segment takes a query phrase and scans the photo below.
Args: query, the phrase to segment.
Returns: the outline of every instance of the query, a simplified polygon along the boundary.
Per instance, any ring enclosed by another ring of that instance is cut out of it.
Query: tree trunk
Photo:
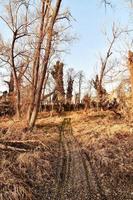
[[[67,90],[66,99],[67,103],[71,104],[72,100],[72,98],[73,94],[72,96],[73,90],[73,83],[74,81],[71,76],[68,78],[68,83]]]
[[[28,110],[30,117],[28,122],[28,126],[31,130],[34,127],[38,112],[41,98],[42,89],[44,81],[46,77],[47,68],[49,60],[51,49],[53,28],[60,8],[61,2],[63,0],[57,0],[55,8],[53,14],[49,23],[49,27],[47,33],[47,39],[45,51],[45,55],[43,60],[42,63],[42,68],[41,73],[40,75],[38,70],[37,69],[33,75],[33,80],[36,79],[36,88],[35,93],[32,93],[31,105],[31,109]],[[41,46],[43,42],[43,37],[41,41]],[[40,51],[39,53],[39,59],[40,57]],[[44,3],[45,1],[41,2]],[[39,61],[38,64],[40,64]]]
[[[8,84],[9,92],[9,94],[14,92],[14,79],[12,71],[10,75],[10,80],[8,81],[3,81]]]
[[[14,80],[16,93],[17,97],[16,108],[17,117],[19,120],[21,115],[20,108],[20,87],[17,75],[16,68],[14,60],[14,48],[15,48],[16,34],[18,33],[14,32],[12,44],[11,51],[11,60],[13,71],[13,78]]]
[[[130,74],[131,87],[132,97],[132,104],[133,102],[133,52],[129,51],[128,54],[128,66]]]
[[[28,124],[30,121],[30,117],[31,119],[32,112],[34,108],[35,95],[36,93],[38,80],[38,76],[40,64],[40,58],[41,46],[43,41],[44,35],[43,31],[44,27],[44,22],[45,14],[46,14],[44,10],[45,10],[45,1],[42,1],[41,16],[41,20],[39,33],[39,37],[36,49],[34,55],[34,59],[32,69],[33,70],[32,73],[32,79],[31,96],[31,101],[28,109],[27,116],[27,120]]]
[[[64,103],[65,101],[65,94],[64,90],[63,75],[63,70],[64,64],[62,63],[59,62],[61,61],[57,61],[55,65],[54,64],[54,68],[52,72],[52,75],[55,81],[55,87],[56,91],[55,92],[56,100],[57,102],[55,103]]]
[[[94,87],[97,93],[97,97],[100,104],[102,104],[103,101],[107,93],[105,89],[103,88],[102,83],[100,80],[98,75],[97,74],[94,80],[92,80],[92,82]]]
[[[20,90],[18,88],[17,92],[17,96],[16,109],[17,118],[20,119],[21,115],[21,109],[20,102],[21,98],[20,94]]]

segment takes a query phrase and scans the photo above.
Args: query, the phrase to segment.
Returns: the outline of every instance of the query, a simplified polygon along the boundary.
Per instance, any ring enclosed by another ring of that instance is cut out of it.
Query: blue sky
[[[120,24],[119,23],[123,26],[131,24],[131,20],[130,11],[127,2],[123,0],[112,1],[113,5],[113,9],[107,8],[106,12],[105,9],[100,3],[100,0],[64,0],[63,3],[63,7],[68,7],[70,10],[73,16],[77,21],[72,23],[73,27],[72,32],[77,33],[79,40],[74,42],[73,43],[70,47],[70,54],[64,56],[64,61],[67,65],[69,67],[73,67],[78,70],[83,70],[88,78],[89,78],[95,73],[96,69],[97,62],[99,59],[98,55],[105,52],[106,44],[105,37],[102,31],[106,29],[107,33],[110,33],[111,28],[113,21],[117,24]]]

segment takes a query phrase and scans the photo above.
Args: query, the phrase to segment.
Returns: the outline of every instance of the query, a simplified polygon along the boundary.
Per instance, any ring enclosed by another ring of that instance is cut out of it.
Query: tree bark
[[[65,101],[65,94],[64,90],[63,75],[63,70],[64,64],[62,63],[59,62],[61,61],[57,61],[55,65],[54,64],[54,68],[52,72],[52,75],[55,81],[55,90],[56,88],[55,94],[57,103],[64,103]]]
[[[33,78],[36,78],[36,84],[37,88],[35,92],[32,97],[32,102],[31,106],[33,106],[31,110],[30,108],[30,116],[28,124],[28,126],[31,130],[34,127],[37,116],[39,109],[40,102],[41,98],[42,89],[44,81],[45,77],[46,79],[47,68],[49,60],[51,49],[52,41],[53,29],[56,19],[57,16],[61,5],[62,0],[57,0],[55,8],[52,15],[51,20],[50,20],[48,29],[47,34],[47,39],[45,51],[45,55],[42,63],[42,67],[41,74],[38,74],[39,71],[36,72],[35,75],[33,73]],[[43,41],[43,39],[41,42],[41,46]],[[39,58],[40,56],[40,51],[39,53]],[[44,3],[45,1],[41,2]]]
[[[71,76],[69,77],[68,78],[68,83],[67,90],[66,99],[67,103],[71,104],[72,100],[72,98],[73,94],[72,96],[73,90],[73,83],[74,81]]]
[[[16,91],[17,95],[16,108],[17,117],[19,120],[21,116],[20,107],[20,90],[19,83],[17,75],[16,68],[14,60],[14,51],[16,39],[17,32],[14,32],[12,44],[11,49],[11,62],[13,70],[13,75],[15,86]]]
[[[133,103],[133,52],[129,51],[128,54],[128,67],[130,74],[131,87],[132,99],[132,105]]]
[[[33,64],[32,69],[33,69],[32,74],[32,79],[31,96],[31,101],[28,109],[27,116],[27,120],[29,124],[31,116],[31,115],[34,108],[34,104],[36,91],[37,87],[38,77],[40,62],[40,57],[41,47],[43,40],[44,35],[43,31],[44,27],[45,11],[44,12],[45,8],[45,1],[42,1],[41,16],[41,21],[39,33],[39,37],[36,49],[35,51]],[[47,8],[46,9],[47,11]]]

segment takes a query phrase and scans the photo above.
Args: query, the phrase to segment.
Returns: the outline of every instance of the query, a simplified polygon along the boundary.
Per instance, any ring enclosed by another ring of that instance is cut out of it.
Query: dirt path
[[[97,177],[96,177],[95,173],[92,168],[89,159],[85,153],[83,151],[73,134],[73,131],[71,126],[71,122],[69,118],[65,118],[60,128],[60,132],[59,161],[57,169],[57,185],[56,194],[54,198],[56,200],[105,200],[107,199],[105,194],[101,187]]]

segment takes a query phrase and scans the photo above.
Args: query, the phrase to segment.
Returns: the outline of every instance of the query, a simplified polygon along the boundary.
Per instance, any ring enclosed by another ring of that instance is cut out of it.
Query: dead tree
[[[8,84],[9,92],[9,94],[14,92],[14,79],[12,71],[10,75],[10,80],[8,81],[3,81]]]
[[[14,88],[16,95],[16,108],[18,116],[19,118],[20,114],[20,107],[22,100],[22,92],[20,87],[22,82],[26,79],[29,83],[23,84],[24,88],[27,88],[28,92],[27,111],[27,124],[29,128],[33,128],[39,111],[39,107],[45,83],[47,82],[47,77],[48,69],[51,63],[51,60],[57,55],[59,44],[63,41],[67,42],[68,40],[70,43],[70,38],[66,37],[65,31],[70,27],[70,15],[69,11],[60,12],[62,0],[53,0],[55,1],[47,0],[35,1],[34,7],[30,1],[30,0],[8,0],[3,3],[6,9],[6,18],[0,15],[0,19],[2,19],[10,30],[12,37],[7,46],[6,42],[2,44],[4,48],[1,48],[1,40],[0,43],[0,61],[4,61],[4,65],[9,65],[12,71],[14,80]],[[25,73],[24,69],[27,65],[27,60],[30,61],[28,68]],[[69,23],[63,23],[66,19]],[[25,66],[24,68],[21,65],[21,62]]]
[[[69,68],[67,71],[67,75],[66,73],[67,79],[67,87],[66,91],[67,89],[66,94],[66,103],[71,104],[72,103],[73,91],[73,87],[74,81],[77,75],[77,73],[75,72],[73,68]]]
[[[128,54],[128,67],[130,74],[131,87],[132,95],[132,103],[133,101],[133,52],[131,51],[129,51]]]
[[[113,53],[113,48],[116,41],[119,37],[124,31],[118,30],[120,29],[116,27],[114,23],[112,29],[112,37],[111,41],[108,37],[107,39],[109,43],[109,46],[106,53],[105,57],[101,57],[100,60],[101,60],[101,64],[100,73],[96,75],[95,79],[92,80],[92,84],[95,89],[96,90],[99,103],[102,104],[102,101],[105,100],[106,96],[107,93],[105,87],[104,89],[103,82],[104,80],[106,75],[111,71],[112,67],[111,65],[111,67],[108,65],[110,58]]]
[[[19,60],[23,57],[24,53],[24,51],[22,51],[22,48],[19,52],[18,44],[22,39],[23,38],[28,36],[27,28],[28,24],[27,20],[27,16],[28,10],[27,12],[28,6],[29,5],[25,2],[27,1],[15,1],[12,0],[8,1],[8,6],[5,2],[5,7],[7,12],[6,14],[6,18],[5,18],[2,16],[0,16],[0,18],[7,26],[10,30],[12,34],[12,36],[11,43],[9,44],[4,43],[4,42],[1,44],[2,46],[0,53],[0,60],[5,64],[9,65],[11,69],[14,83],[14,87],[15,88],[10,88],[11,85],[9,85],[9,90],[11,89],[11,91],[14,90],[16,94],[16,108],[17,118],[20,118],[21,114],[20,109],[21,93],[20,88],[20,84],[19,79],[20,81],[19,75],[20,75],[18,67],[18,60]],[[21,17],[22,20],[18,23],[18,19]],[[21,11],[23,7],[23,13]]]
[[[106,91],[103,87],[99,79],[99,77],[100,76],[96,75],[95,79],[92,80],[92,82],[93,86],[97,93],[98,101],[101,102],[102,102],[107,92]]]
[[[59,61],[58,60],[54,66],[54,68],[52,72],[51,72],[53,77],[55,81],[55,92],[54,96],[56,96],[56,99],[57,103],[65,103],[65,94],[64,89],[63,74],[63,70],[64,64]]]
[[[39,112],[39,108],[42,92],[44,81],[46,79],[49,61],[50,60],[52,45],[53,45],[53,41],[54,33],[55,35],[54,29],[57,19],[61,5],[62,0],[50,1],[41,0],[40,11],[40,16],[38,37],[37,37],[35,49],[33,58],[32,73],[32,83],[30,93],[30,102],[27,117],[28,125],[29,129],[34,127],[38,112]],[[43,51],[43,59],[42,56],[42,49]]]
[[[68,79],[67,83],[68,82],[67,88],[66,99],[67,104],[68,103],[71,104],[72,100],[72,98],[73,94],[72,96],[73,90],[73,86],[74,80],[73,80],[71,75]]]
[[[79,71],[77,75],[78,79],[78,88],[79,100],[79,104],[81,101],[81,96],[82,88],[83,80],[84,76],[83,71]]]
[[[83,105],[84,103],[84,107],[85,113],[88,109],[89,108],[90,108],[91,99],[89,95],[88,94],[84,95],[84,96],[82,100]]]

